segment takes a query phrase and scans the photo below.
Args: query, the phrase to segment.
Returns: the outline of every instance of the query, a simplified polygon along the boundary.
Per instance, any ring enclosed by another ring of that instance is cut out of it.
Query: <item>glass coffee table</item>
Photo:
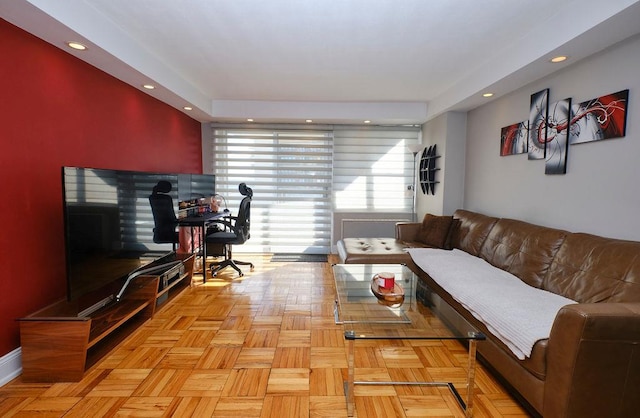
[[[399,264],[337,264],[332,266],[336,289],[335,316],[336,323],[344,325],[344,334],[348,347],[348,378],[344,385],[348,416],[354,416],[355,402],[354,385],[414,385],[447,387],[455,398],[467,417],[472,416],[473,396],[477,341],[484,340],[485,336],[470,324],[449,305],[423,285],[417,294],[418,277],[406,266]],[[468,343],[468,357],[466,378],[466,400],[462,397],[452,382],[434,381],[430,382],[396,381],[355,381],[355,342],[361,340],[399,340],[402,345],[411,346],[423,344],[424,340],[456,340]],[[395,274],[395,283],[401,286],[405,297],[385,297],[372,289],[372,279],[380,272],[389,272]]]

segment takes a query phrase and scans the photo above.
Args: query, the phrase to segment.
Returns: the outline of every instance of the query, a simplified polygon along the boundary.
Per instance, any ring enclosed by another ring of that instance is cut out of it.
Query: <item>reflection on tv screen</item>
[[[148,198],[158,181],[165,180],[172,183],[171,195],[173,199],[176,213],[178,201],[215,195],[215,175],[155,173],[71,167],[63,167],[63,180],[68,298],[70,300],[102,298],[123,284],[129,274],[172,253],[172,244],[157,244],[153,242],[153,232],[154,222]]]

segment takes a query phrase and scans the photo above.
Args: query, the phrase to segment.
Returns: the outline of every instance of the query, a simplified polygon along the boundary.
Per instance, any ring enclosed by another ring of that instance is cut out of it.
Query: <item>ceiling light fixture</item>
[[[156,89],[155,88],[155,86],[150,84],[145,84],[144,83],[143,88],[150,90]]]
[[[364,123],[367,124],[371,123],[371,121],[369,120],[365,120]]]
[[[312,123],[313,121],[314,120],[308,119],[306,119],[306,123]]]
[[[488,98],[493,96],[495,94],[488,92],[481,95],[484,96],[482,97]]]
[[[568,59],[568,57],[566,56],[556,56],[551,59],[550,62],[555,63],[559,63],[564,61]]]
[[[190,106],[184,106],[183,109],[187,111],[190,111],[194,109]]]
[[[69,47],[76,50],[83,51],[87,50],[88,48],[84,45],[81,43],[74,41],[69,41],[65,44]]]
[[[250,118],[249,119],[248,117],[247,122],[254,122],[254,119]]]

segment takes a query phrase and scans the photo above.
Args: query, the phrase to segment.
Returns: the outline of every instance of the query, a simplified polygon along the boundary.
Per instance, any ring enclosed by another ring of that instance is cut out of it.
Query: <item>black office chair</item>
[[[177,230],[178,220],[175,214],[172,197],[168,194],[171,190],[172,186],[170,182],[165,180],[160,180],[153,188],[152,194],[149,196],[149,200],[154,218],[153,239],[153,243],[171,243],[175,252],[179,239],[179,235]]]
[[[206,234],[206,240],[207,248],[217,246],[223,248],[224,261],[218,262],[213,262],[211,266],[211,273],[214,278],[219,271],[230,266],[238,272],[240,276],[244,276],[238,265],[249,265],[252,272],[255,269],[252,263],[232,259],[232,245],[243,245],[250,237],[250,209],[253,193],[252,189],[248,187],[243,182],[239,186],[239,191],[244,197],[240,204],[237,216],[231,216],[226,218],[213,221],[217,224],[223,225],[224,229],[212,232]]]

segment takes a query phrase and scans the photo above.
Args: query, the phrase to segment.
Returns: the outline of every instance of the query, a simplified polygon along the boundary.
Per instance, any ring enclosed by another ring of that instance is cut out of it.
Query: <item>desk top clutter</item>
[[[187,217],[200,216],[209,213],[215,213],[219,211],[219,208],[216,201],[211,197],[203,197],[187,200],[181,201],[179,202],[178,219],[182,219]]]

